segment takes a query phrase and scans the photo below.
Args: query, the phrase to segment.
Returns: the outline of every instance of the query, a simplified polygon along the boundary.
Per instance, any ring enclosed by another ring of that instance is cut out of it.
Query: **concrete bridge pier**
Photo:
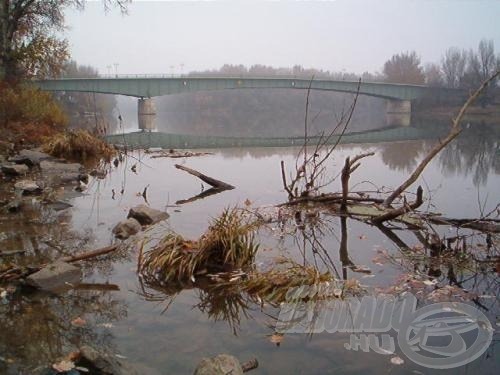
[[[156,110],[153,98],[138,98],[138,125],[140,130],[147,131],[152,131],[156,130],[156,126],[155,122],[156,116]]]
[[[411,122],[411,100],[404,100],[386,99],[386,122],[387,126],[410,126]]]

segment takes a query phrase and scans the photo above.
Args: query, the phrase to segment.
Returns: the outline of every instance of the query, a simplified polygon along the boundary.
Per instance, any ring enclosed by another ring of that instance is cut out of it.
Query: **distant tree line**
[[[229,76],[261,77],[278,76],[290,76],[299,78],[310,79],[313,77],[317,79],[344,80],[349,81],[356,81],[361,78],[363,81],[372,82],[380,82],[384,80],[384,76],[378,73],[365,72],[360,75],[355,73],[342,71],[331,71],[320,69],[310,68],[306,68],[300,65],[296,65],[292,67],[275,67],[258,64],[251,65],[250,67],[240,64],[239,65],[225,64],[221,68],[217,69],[190,72],[188,76],[212,76],[216,75]]]
[[[500,68],[500,54],[496,55],[493,40],[488,40],[484,39],[479,42],[477,50],[470,49],[468,50],[455,47],[451,47],[445,51],[440,63],[429,63],[423,66],[419,57],[415,51],[399,53],[393,56],[384,64],[383,73],[386,82],[429,85],[435,87],[441,87],[471,89],[476,88],[485,80],[492,75]]]

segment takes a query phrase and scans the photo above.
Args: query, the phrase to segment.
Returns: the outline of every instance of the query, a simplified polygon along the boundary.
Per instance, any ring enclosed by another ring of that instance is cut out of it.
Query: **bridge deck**
[[[320,90],[351,93],[355,93],[358,88],[358,82],[325,80],[313,80],[289,77],[290,78],[217,77],[163,77],[153,78],[149,77],[87,78],[74,78],[31,81],[39,88],[46,91],[70,91],[115,94],[146,98],[173,94],[212,90],[243,89],[297,89],[306,90],[310,85],[312,90]],[[402,100],[410,100],[417,99],[437,89],[424,86],[400,84],[361,82],[359,86],[359,94],[389,99]]]

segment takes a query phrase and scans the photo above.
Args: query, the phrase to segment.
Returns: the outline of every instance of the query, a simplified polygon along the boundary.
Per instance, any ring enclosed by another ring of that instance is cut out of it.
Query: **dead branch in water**
[[[311,193],[316,192],[321,188],[331,182],[321,183],[320,180],[325,178],[325,163],[336,148],[350,123],[358,100],[361,83],[361,80],[359,80],[356,92],[353,100],[347,112],[343,112],[341,117],[331,131],[326,135],[322,133],[312,151],[308,153],[308,121],[309,99],[312,83],[312,79],[307,91],[306,104],[306,113],[304,121],[304,143],[297,156],[295,174],[291,179],[290,185],[287,182],[285,172],[284,162],[281,160],[281,169],[283,185],[291,200],[301,197],[311,196]],[[338,129],[342,129],[337,139],[333,145],[331,144]],[[303,161],[299,166],[299,157],[303,152]]]
[[[27,267],[22,267],[14,265],[0,274],[0,281],[7,281],[18,280],[26,277],[33,273],[37,272],[48,264],[44,264],[40,265]],[[60,261],[70,263],[83,260],[87,260],[103,255],[113,252],[118,249],[118,245],[112,245],[106,247],[82,253],[71,256],[61,258],[57,261]]]
[[[404,203],[401,207],[394,209],[390,210],[383,214],[379,216],[373,218],[372,221],[375,224],[380,224],[386,221],[394,219],[419,207],[423,202],[423,190],[420,185],[417,190],[417,194],[416,199],[413,203],[409,204]]]
[[[489,84],[497,78],[500,74],[500,70],[482,83],[482,84],[469,98],[462,107],[457,117],[453,121],[452,127],[446,138],[436,144],[433,148],[419,164],[411,175],[385,199],[384,204],[385,207],[390,207],[393,201],[398,197],[410,186],[416,181],[430,161],[445,147],[461,133],[462,129],[460,125],[461,120],[469,106],[473,103]]]
[[[193,169],[177,164],[175,164],[175,167],[188,173],[199,178],[199,179],[215,188],[227,190],[234,189],[235,187],[222,181],[213,178],[203,174]]]
[[[348,190],[348,185],[350,176],[360,165],[359,160],[366,157],[375,155],[371,152],[369,153],[362,154],[355,156],[351,161],[349,156],[346,158],[344,167],[341,174],[342,194],[342,200],[341,211],[345,212],[346,210],[347,200],[349,191]]]
[[[326,204],[341,203],[343,199],[342,195],[338,193],[326,193],[317,196],[309,197],[299,197],[287,202],[276,205],[276,207],[288,206],[292,206],[297,205],[308,202]],[[380,204],[384,201],[382,198],[378,198],[348,195],[346,198],[346,201],[351,202],[368,202]]]
[[[87,260],[99,256],[108,254],[118,249],[118,245],[112,245],[110,246],[109,246],[94,250],[62,258],[60,261],[66,262],[70,263],[83,260]]]
[[[442,225],[447,225],[472,229],[484,232],[500,233],[500,219],[491,219],[486,218],[472,219],[462,219],[450,218],[439,216],[428,216],[424,218],[433,224]]]

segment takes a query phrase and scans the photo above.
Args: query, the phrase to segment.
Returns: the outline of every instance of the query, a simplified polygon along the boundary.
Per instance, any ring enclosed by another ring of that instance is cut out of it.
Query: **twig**
[[[0,274],[0,280],[13,280],[23,278],[29,276],[29,275],[38,271],[48,264],[43,264],[38,266],[28,267],[29,268],[23,267],[13,266],[4,272]],[[112,245],[106,247],[83,253],[78,254],[71,256],[61,258],[57,261],[68,262],[70,263],[83,260],[87,260],[98,256],[107,254],[112,252],[118,249],[118,245]]]
[[[94,250],[62,258],[60,260],[64,262],[70,262],[70,263],[83,260],[88,260],[88,259],[107,254],[115,251],[118,247],[118,245],[112,245],[110,246],[109,246]]]

